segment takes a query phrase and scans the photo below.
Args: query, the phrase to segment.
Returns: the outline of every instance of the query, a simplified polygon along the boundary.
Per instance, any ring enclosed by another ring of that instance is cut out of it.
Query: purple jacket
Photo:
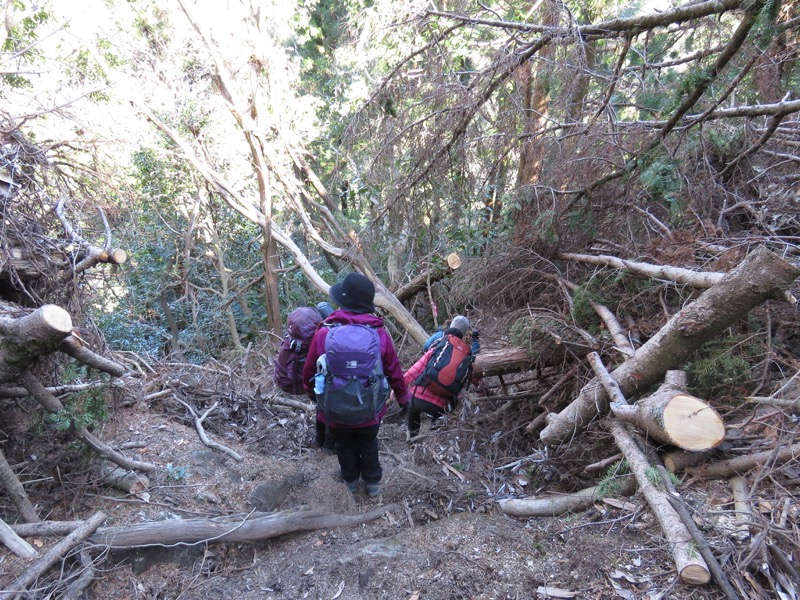
[[[410,393],[404,380],[402,368],[391,338],[383,327],[383,320],[375,314],[361,314],[353,313],[343,309],[339,309],[331,314],[323,323],[357,324],[370,326],[376,328],[380,344],[383,370],[399,404],[404,406],[410,399]],[[316,402],[315,395],[313,391],[313,378],[316,373],[316,364],[318,357],[325,353],[325,340],[329,329],[321,323],[311,341],[307,358],[303,371],[303,378],[304,386],[309,397]],[[374,419],[356,427],[362,427],[379,424],[387,409],[385,409]],[[318,411],[317,420],[324,422],[325,418],[323,411]],[[346,427],[333,423],[329,424],[335,427]]]

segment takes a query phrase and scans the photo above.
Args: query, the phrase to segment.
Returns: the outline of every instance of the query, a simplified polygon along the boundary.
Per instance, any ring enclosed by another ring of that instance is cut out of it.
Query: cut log
[[[451,253],[446,260],[446,264],[441,264],[428,268],[417,275],[410,281],[398,289],[395,294],[396,298],[402,302],[406,302],[410,300],[418,293],[426,290],[429,284],[439,281],[448,276],[460,267],[461,263],[460,257],[456,253]]]
[[[693,585],[703,585],[709,582],[711,577],[706,563],[692,546],[692,539],[687,529],[667,498],[665,492],[654,486],[647,475],[650,465],[623,423],[616,421],[611,421],[611,428],[615,441],[624,455],[639,486],[660,525],[667,541],[681,581]]]
[[[634,405],[622,405],[618,403],[611,403],[610,408],[614,415],[621,420],[632,424],[651,438],[663,444],[669,444],[687,450],[706,450],[716,447],[725,437],[725,427],[720,415],[712,407],[702,400],[682,392],[665,383],[655,393],[639,401]]]
[[[709,581],[711,576],[708,565],[701,559],[695,558],[687,544],[685,535],[689,535],[688,526],[681,520],[682,516],[672,502],[672,498],[654,485],[648,476],[650,464],[642,449],[638,446],[625,425],[618,421],[612,421],[611,429],[617,444],[625,457],[638,484],[661,526],[666,538],[670,541],[682,540],[680,545],[674,544],[672,552],[679,576],[686,583],[700,585]],[[605,368],[598,355],[590,356],[591,364],[606,393],[620,406],[627,406],[627,401],[616,383]],[[668,375],[667,379],[671,384],[678,378]],[[659,463],[658,467],[666,474],[663,467]]]
[[[729,600],[735,600],[739,598],[700,530],[695,523],[683,500],[675,489],[664,466],[658,463],[657,468],[662,478],[662,482],[666,489],[666,497],[689,532],[700,554],[706,562],[712,576]]]
[[[68,312],[57,305],[45,305],[24,316],[16,318],[8,317],[0,317],[0,334],[4,343],[0,344],[0,384],[16,380],[22,371],[41,355],[54,351],[63,339],[67,337],[72,330],[72,321]]]
[[[527,350],[523,348],[509,348],[505,349],[484,349],[478,354],[474,363],[473,371],[476,375],[483,376],[489,376],[526,370],[533,367],[534,358],[530,356]]]
[[[673,473],[679,473],[684,471],[690,467],[697,466],[707,461],[708,457],[714,453],[708,452],[692,452],[680,450],[673,450],[665,454],[663,458],[663,463],[668,470]]]
[[[750,470],[770,462],[776,466],[800,457],[800,443],[786,447],[779,451],[771,450],[725,460],[715,463],[693,468],[687,468],[686,471],[692,475],[706,478],[717,477],[725,477],[745,473]]]
[[[505,499],[497,501],[501,510],[507,515],[519,517],[554,517],[569,513],[588,509],[597,501],[603,498],[603,491],[608,487],[600,485],[583,489],[578,492],[561,496],[541,498]],[[618,480],[619,488],[618,495],[629,496],[636,491],[636,480],[630,476],[624,476]]]
[[[123,469],[115,464],[103,464],[100,469],[100,479],[102,484],[124,491],[129,494],[138,494],[147,491],[149,484],[149,480],[146,476],[127,469]]]
[[[625,396],[631,397],[643,391],[662,378],[667,370],[677,368],[702,344],[716,337],[766,299],[785,299],[785,290],[800,274],[800,269],[763,247],[758,247],[735,269],[706,291],[694,302],[674,315],[658,333],[637,350],[635,355],[616,368],[611,374]],[[545,446],[555,447],[569,440],[597,417],[608,411],[609,397],[596,379],[587,384],[572,403],[559,413],[550,415],[547,425],[539,436]]]

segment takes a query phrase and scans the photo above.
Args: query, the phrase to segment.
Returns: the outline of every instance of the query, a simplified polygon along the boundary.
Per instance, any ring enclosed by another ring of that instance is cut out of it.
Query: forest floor
[[[336,457],[308,448],[313,436],[313,414],[273,403],[247,407],[230,400],[227,414],[246,413],[238,421],[251,423],[248,432],[231,420],[208,418],[209,437],[242,455],[241,463],[204,446],[182,406],[166,397],[119,405],[99,433],[103,439],[115,446],[137,441],[141,446],[129,454],[157,465],[146,497],[130,496],[99,484],[91,469],[58,475],[64,456],[53,456],[39,462],[40,475],[52,474],[28,490],[49,520],[83,519],[100,509],[109,515],[106,526],[240,514],[256,509],[281,511],[301,507],[338,514],[355,514],[387,506],[384,516],[362,525],[300,532],[251,543],[212,543],[109,553],[98,566],[99,578],[82,597],[94,599],[215,599],[219,598],[316,599],[402,598],[412,600],[539,598],[714,599],[724,597],[714,584],[694,588],[678,583],[666,540],[642,497],[599,501],[588,510],[555,518],[511,518],[499,510],[498,499],[549,495],[597,484],[598,475],[585,475],[582,467],[617,452],[604,431],[586,432],[556,461],[538,453],[535,440],[511,422],[481,422],[488,407],[474,391],[459,414],[450,415],[436,431],[424,420],[421,440],[409,446],[404,425],[391,411],[380,432],[380,452],[384,473],[382,497],[371,499],[361,490],[351,495],[341,481]],[[681,487],[708,539],[730,570],[749,552],[750,542],[723,534],[733,509],[731,493],[724,482],[694,480]],[[762,488],[759,506],[768,519],[788,510],[789,530],[794,526],[798,500],[784,487]],[[6,551],[0,564],[0,588],[22,564]],[[46,591],[58,573],[38,585]],[[56,597],[44,592],[31,598]]]
[[[218,440],[245,456],[241,463],[205,448],[191,426],[135,409],[120,412],[105,428],[104,437],[120,442],[135,439],[147,442],[140,458],[169,468],[161,481],[153,481],[148,502],[114,502],[113,493],[85,498],[86,510],[104,509],[111,517],[108,525],[247,512],[254,507],[254,493],[282,510],[300,507],[347,514],[369,511],[382,504],[392,505],[384,517],[360,526],[295,533],[257,543],[213,544],[171,552],[144,550],[112,556],[102,581],[93,586],[89,597],[101,599],[144,598],[342,598],[416,598],[423,599],[548,597],[536,591],[551,586],[553,597],[600,598],[714,598],[713,588],[698,590],[677,585],[665,542],[641,501],[635,499],[621,508],[600,504],[587,512],[562,518],[516,519],[503,515],[494,500],[523,493],[530,484],[523,474],[499,473],[496,466],[516,461],[516,456],[480,456],[475,448],[485,445],[478,437],[492,435],[450,422],[409,447],[403,424],[389,418],[380,433],[381,459],[385,471],[382,497],[370,499],[362,488],[353,496],[340,480],[337,457],[307,448],[314,432],[311,417],[289,421],[279,417],[260,441],[243,447],[224,439]],[[495,493],[505,483],[507,492]]]
[[[574,492],[600,483],[602,472],[586,472],[586,466],[619,453],[608,431],[599,422],[550,455],[524,430],[532,417],[527,403],[492,400],[487,394],[501,395],[496,377],[470,389],[460,407],[434,431],[424,418],[420,439],[410,446],[396,406],[392,406],[380,430],[380,455],[384,473],[381,497],[369,498],[362,488],[352,495],[341,480],[336,457],[310,447],[314,432],[314,412],[286,406],[284,400],[307,402],[307,398],[288,398],[273,391],[270,366],[257,351],[230,360],[201,366],[175,362],[135,368],[111,387],[110,417],[95,433],[112,447],[123,448],[127,456],[157,465],[146,494],[132,496],[103,484],[97,473],[99,459],[46,424],[30,420],[37,413],[23,402],[3,400],[1,430],[5,439],[23,442],[2,447],[44,520],[82,520],[102,509],[108,516],[105,527],[182,519],[209,518],[303,508],[338,515],[352,515],[386,507],[382,516],[362,525],[297,532],[249,543],[213,542],[97,554],[97,579],[81,598],[102,600],[279,599],[401,599],[416,600],[553,598],[664,600],[691,598],[713,600],[725,597],[714,583],[692,587],[680,583],[663,533],[642,495],[601,500],[585,511],[548,518],[514,518],[502,512],[498,501],[506,498],[545,497]],[[762,470],[747,477],[759,527],[750,540],[735,536],[733,498],[727,481],[684,477],[678,488],[705,537],[743,598],[794,598],[793,593],[777,593],[772,575],[762,570],[769,542],[780,542],[791,560],[798,561],[799,474],[794,463]],[[752,452],[778,447],[793,435],[795,418],[789,411],[740,404],[722,413],[732,435],[718,450]],[[60,597],[70,579],[82,571],[74,556],[39,579],[29,598]],[[217,401],[219,407],[203,424],[211,440],[240,454],[241,462],[203,445],[185,406],[190,405],[200,415]],[[28,564],[6,551],[0,553],[0,591]],[[17,513],[9,499],[0,496],[0,516],[14,523]],[[528,374],[504,376],[504,384],[516,390]],[[42,552],[59,540],[49,537],[30,541]],[[496,333],[485,337],[505,343]]]

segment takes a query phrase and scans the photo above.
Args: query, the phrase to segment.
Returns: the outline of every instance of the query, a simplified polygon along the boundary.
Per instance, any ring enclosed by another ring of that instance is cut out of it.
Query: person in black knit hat
[[[361,273],[351,273],[341,282],[330,287],[330,298],[341,308],[332,313],[317,330],[312,340],[303,372],[304,385],[309,397],[316,402],[316,396],[312,382],[316,373],[318,360],[326,351],[326,339],[330,331],[345,325],[360,325],[373,329],[377,335],[376,352],[380,352],[382,370],[401,408],[410,400],[410,394],[403,378],[403,371],[391,338],[383,327],[383,320],[374,314],[375,308],[374,302],[375,290],[373,283]],[[384,405],[379,413],[365,422],[354,424],[327,422],[327,427],[335,442],[337,456],[343,480],[351,492],[356,492],[361,479],[368,496],[375,497],[381,494],[380,482],[383,475],[379,459],[378,434],[382,418],[387,411]],[[317,427],[326,428],[326,412],[317,411]]]

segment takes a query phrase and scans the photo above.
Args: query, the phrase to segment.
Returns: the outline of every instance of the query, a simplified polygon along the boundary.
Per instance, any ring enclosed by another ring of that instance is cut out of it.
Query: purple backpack
[[[389,392],[389,386],[383,370],[379,335],[375,328],[358,324],[325,324],[330,327],[325,340],[325,354],[327,366],[324,393],[317,396],[318,408],[324,412],[328,422],[344,425],[358,425],[374,420],[384,408]]]
[[[273,381],[283,391],[292,395],[301,395],[305,393],[302,377],[303,369],[311,342],[318,325],[322,321],[322,317],[316,309],[309,307],[300,307],[291,312],[287,320],[287,333],[281,342],[273,374]]]

